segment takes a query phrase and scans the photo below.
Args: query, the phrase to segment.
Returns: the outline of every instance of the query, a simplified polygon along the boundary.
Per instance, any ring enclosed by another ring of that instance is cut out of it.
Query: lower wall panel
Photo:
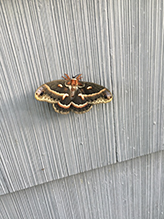
[[[40,185],[24,190],[2,196],[0,200],[1,209],[3,219],[10,218],[58,218],[64,219],[81,218],[94,218],[103,219],[110,218],[119,219],[124,218],[128,219],[135,218],[157,218],[163,219],[164,215],[164,167],[164,151],[160,152],[119,163],[65,178]]]

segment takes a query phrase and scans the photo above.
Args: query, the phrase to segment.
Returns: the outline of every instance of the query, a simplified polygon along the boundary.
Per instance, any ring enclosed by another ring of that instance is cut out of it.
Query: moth
[[[111,92],[106,88],[100,85],[93,83],[80,81],[82,77],[82,74],[77,75],[71,78],[66,74],[65,73],[65,78],[64,75],[62,80],[56,80],[46,83],[42,85],[36,90],[35,94],[35,98],[39,101],[44,101],[52,104],[54,109],[57,113],[66,114],[67,114],[71,111],[72,111],[76,113],[83,113],[87,112],[91,109],[94,104],[105,103],[107,103],[111,101],[113,97],[112,96]]]

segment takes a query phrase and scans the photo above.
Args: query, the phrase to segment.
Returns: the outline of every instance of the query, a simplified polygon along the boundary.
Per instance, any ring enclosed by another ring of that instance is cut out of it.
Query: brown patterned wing
[[[81,94],[78,95],[81,96],[87,103],[92,105],[95,104],[103,103],[107,103],[111,101],[113,97],[110,91],[106,88],[100,85],[94,83],[86,82],[82,82],[86,85],[80,89]]]
[[[65,86],[65,80],[54,80],[56,81],[49,82],[42,85],[36,90],[35,94],[35,98],[40,101],[43,101],[48,102],[53,104],[53,107],[56,112],[64,114],[70,113],[68,112],[72,109],[70,109],[71,103],[69,88]]]

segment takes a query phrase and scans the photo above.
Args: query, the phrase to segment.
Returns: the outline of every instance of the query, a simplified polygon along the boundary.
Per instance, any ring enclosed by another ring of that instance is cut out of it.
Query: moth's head
[[[78,81],[82,78],[82,74],[78,74],[74,76],[72,76],[71,82],[71,86],[77,86],[82,84]]]
[[[82,74],[78,74],[74,76],[72,74],[72,79],[75,79],[79,81],[82,77]]]
[[[78,74],[74,76],[73,75],[71,79],[67,74],[66,75],[65,73],[66,77],[62,76],[67,82],[66,84],[68,85],[75,86],[81,85],[82,84],[78,81],[81,80],[82,76],[82,74]]]

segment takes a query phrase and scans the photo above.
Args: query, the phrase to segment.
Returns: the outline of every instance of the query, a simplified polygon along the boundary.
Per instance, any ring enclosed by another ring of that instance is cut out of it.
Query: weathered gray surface
[[[2,218],[34,218],[39,219],[60,218],[69,219],[86,218],[90,219],[94,218],[111,219],[136,219],[140,218],[149,219],[163,219],[164,215],[164,193],[162,192],[164,185],[164,152],[159,152],[153,154],[144,156],[120,163],[104,167],[84,173],[40,185],[24,190],[2,196],[1,200]]]
[[[1,165],[2,180],[1,185],[1,194],[15,191],[64,177],[140,156],[164,149],[164,123],[163,119],[164,107],[164,98],[162,86],[164,82],[163,77],[164,73],[163,62],[163,13],[163,1],[154,2],[148,1],[132,2],[114,1],[62,1],[8,1],[3,0],[1,4],[1,13],[0,22],[2,27],[1,36],[1,95],[1,120],[2,124]],[[111,103],[104,105],[98,105],[85,115],[60,115],[55,113],[50,104],[39,102],[34,99],[34,93],[37,87],[46,82],[60,78],[65,73],[74,74],[83,73],[83,79],[104,85],[112,91],[114,98]]]

